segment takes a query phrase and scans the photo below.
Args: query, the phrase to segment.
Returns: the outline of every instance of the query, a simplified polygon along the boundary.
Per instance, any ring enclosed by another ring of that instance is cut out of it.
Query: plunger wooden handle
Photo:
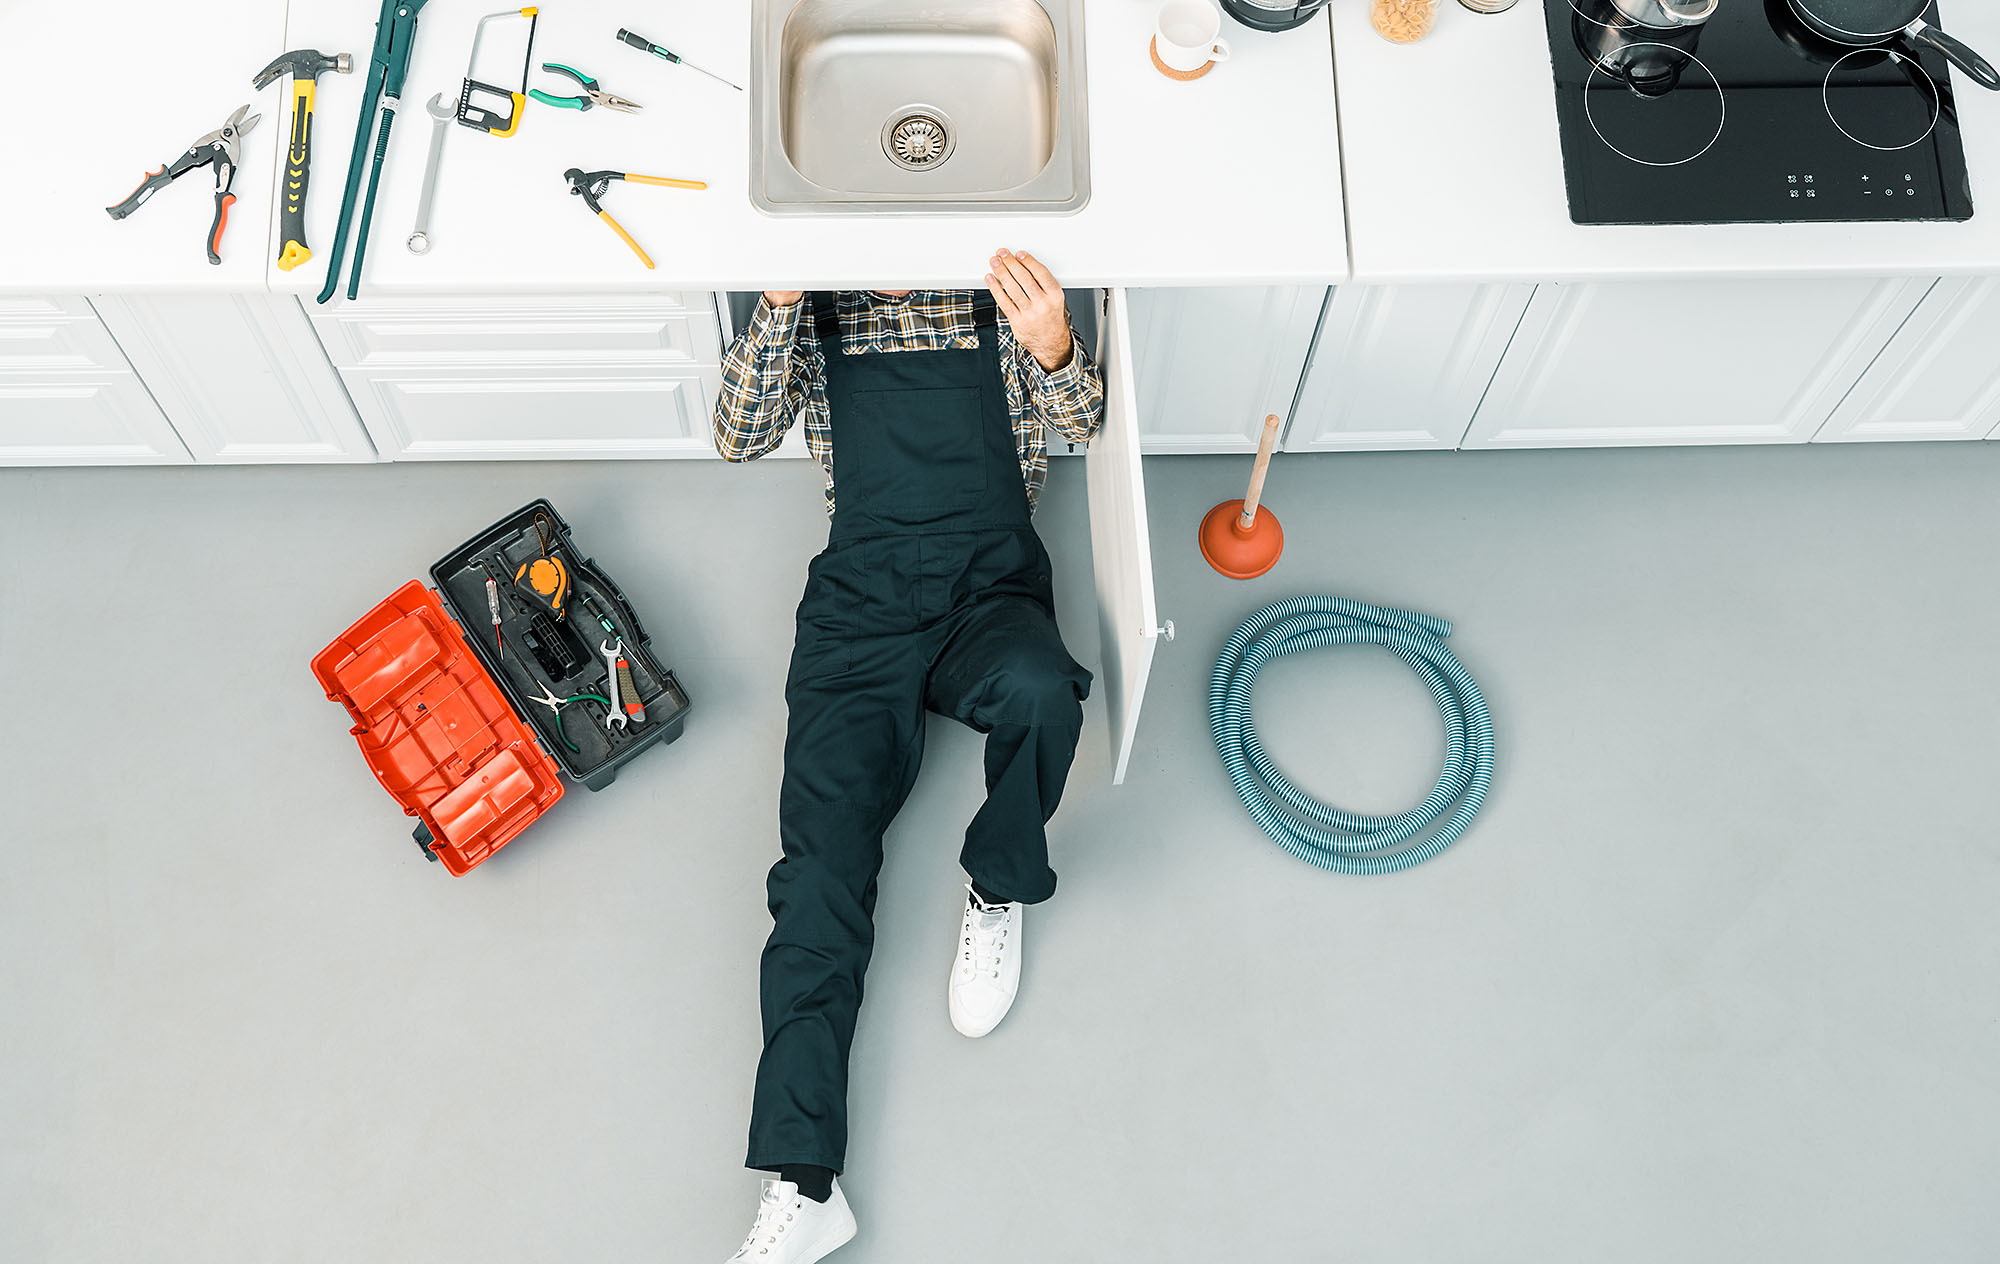
[[[1249,530],[1254,524],[1268,467],[1277,435],[1282,424],[1280,416],[1274,413],[1266,416],[1251,477],[1238,525],[1240,530]]]

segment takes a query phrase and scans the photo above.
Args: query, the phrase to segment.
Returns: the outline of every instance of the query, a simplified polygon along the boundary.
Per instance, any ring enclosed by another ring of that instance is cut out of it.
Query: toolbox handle
[[[625,597],[620,586],[605,573],[595,562],[594,558],[584,558],[580,566],[589,572],[595,582],[607,590],[629,622],[637,644],[644,649],[650,650],[650,636],[645,630],[635,606]]]

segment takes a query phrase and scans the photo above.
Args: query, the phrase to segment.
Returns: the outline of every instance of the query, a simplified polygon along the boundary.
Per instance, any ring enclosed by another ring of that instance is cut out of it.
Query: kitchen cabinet
[[[1105,413],[1102,426],[1084,456],[1095,591],[1102,652],[1098,689],[1104,700],[1113,760],[1113,784],[1122,783],[1128,770],[1155,649],[1163,631],[1158,616],[1141,454],[1140,406],[1130,340],[1131,316],[1125,291],[1105,290],[1098,302],[1098,357],[1105,376]]]
[[[207,463],[260,463],[376,460],[376,451],[296,299],[262,294],[151,296],[94,296],[91,303],[196,461]]]
[[[1839,279],[1565,284],[1537,287],[1466,436],[1463,446],[1476,448],[1655,444],[1710,444],[1806,441],[1815,434],[1928,291],[1930,279]]]
[[[1278,286],[1274,287],[1219,287],[1127,290],[1134,376],[1143,386],[1138,418],[1145,453],[1255,451],[1266,414],[1290,417],[1327,291],[1325,286]]]
[[[714,456],[708,417],[720,385],[723,318],[712,292],[660,292],[640,295],[436,296],[364,299],[316,312],[310,317],[376,448],[388,459],[588,459]]]
[[[1429,284],[1388,286],[1341,286],[1332,291],[1284,444],[1286,451],[1398,449],[1451,449],[1459,446],[1536,289],[1524,284]]]
[[[0,298],[0,464],[15,465],[187,463],[192,457],[88,301],[80,296]]]
[[[2000,436],[2000,277],[1942,279],[1931,289],[1815,437],[1820,441],[1871,441],[1913,439],[1975,439]]]
[[[445,365],[408,367],[371,372],[341,370],[376,444],[389,459],[604,459],[714,455],[708,413],[721,383],[715,368],[681,371],[658,365],[527,365],[514,367]]]

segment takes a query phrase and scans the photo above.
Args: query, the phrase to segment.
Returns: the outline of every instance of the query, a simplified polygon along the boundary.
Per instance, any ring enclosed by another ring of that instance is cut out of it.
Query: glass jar
[[[1420,39],[1430,31],[1435,21],[1438,0],[1371,0],[1371,21],[1376,31],[1391,42],[1410,43]]]

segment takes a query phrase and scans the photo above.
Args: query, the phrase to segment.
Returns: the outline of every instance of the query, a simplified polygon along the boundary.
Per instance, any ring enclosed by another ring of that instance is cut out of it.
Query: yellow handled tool
[[[312,253],[305,243],[304,209],[311,161],[310,134],[315,101],[317,75],[329,69],[342,74],[352,73],[352,54],[324,55],[315,49],[292,51],[277,57],[253,78],[253,87],[261,90],[283,74],[291,74],[293,81],[293,111],[283,194],[282,239],[277,264],[280,270],[288,271],[307,261]]]
[[[654,262],[628,231],[602,207],[599,200],[607,190],[612,179],[666,187],[694,190],[707,189],[705,181],[650,176],[613,171],[584,172],[578,168],[571,168],[564,173],[572,194],[582,197],[586,205],[608,224],[633,251],[649,270],[655,267]]]

